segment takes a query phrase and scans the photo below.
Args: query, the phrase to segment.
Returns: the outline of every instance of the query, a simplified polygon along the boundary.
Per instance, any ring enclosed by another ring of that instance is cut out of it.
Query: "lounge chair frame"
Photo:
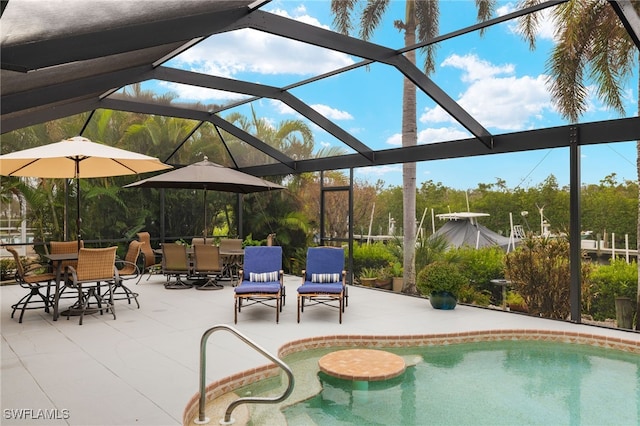
[[[339,312],[339,323],[342,324],[342,317],[346,306],[348,306],[348,288],[346,284],[346,270],[344,270],[344,251],[342,248],[328,247],[315,247],[307,250],[306,270],[303,270],[302,285],[298,288],[297,305],[297,322],[299,323],[301,319],[301,315],[304,311],[305,306],[324,305],[333,308],[337,308]],[[312,274],[339,274],[340,278],[339,282],[329,283],[316,283],[312,282]]]
[[[279,246],[262,246],[258,247],[249,247],[245,248],[244,268],[239,273],[241,280],[238,286],[234,287],[234,323],[237,323],[238,314],[243,308],[257,304],[261,304],[275,309],[276,313],[276,323],[279,323],[280,313],[285,303],[286,294],[284,283],[284,272],[282,268],[282,248]],[[275,272],[279,272],[277,281],[265,282],[260,282],[250,281],[250,273],[262,273]]]

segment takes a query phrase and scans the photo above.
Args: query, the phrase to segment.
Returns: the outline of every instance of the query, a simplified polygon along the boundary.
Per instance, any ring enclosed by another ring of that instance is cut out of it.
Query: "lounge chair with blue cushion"
[[[303,284],[297,289],[298,295],[297,299],[298,311],[297,319],[299,323],[306,302],[309,306],[321,304],[339,309],[339,323],[342,323],[342,315],[348,302],[348,298],[346,282],[346,272],[344,268],[344,249],[332,247],[315,247],[307,250],[306,268],[303,272]]]
[[[276,309],[276,322],[279,323],[279,315],[285,300],[285,291],[283,282],[282,257],[282,248],[278,246],[250,246],[245,248],[243,269],[239,272],[241,281],[239,285],[234,288],[235,295],[234,322],[237,323],[237,315],[243,306],[250,306],[254,304],[262,304]]]

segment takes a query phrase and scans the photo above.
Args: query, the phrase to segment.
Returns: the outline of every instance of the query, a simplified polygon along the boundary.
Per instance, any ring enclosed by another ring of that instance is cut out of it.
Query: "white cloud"
[[[454,54],[445,59],[440,66],[445,67],[449,66],[463,70],[465,72],[462,77],[462,81],[471,82],[485,79],[502,74],[513,74],[515,70],[514,65],[508,64],[500,66],[496,66],[487,61],[481,59],[475,55],[468,55],[462,56]]]
[[[400,133],[396,133],[389,137],[386,141],[387,144],[395,146],[401,146],[402,144],[402,136]]]
[[[319,20],[316,18],[307,14],[306,9],[303,4],[294,9],[295,15],[290,15],[285,9],[277,9],[269,10],[270,13],[287,18],[325,29],[330,30],[330,26],[321,24]]]
[[[366,167],[358,168],[358,173],[365,175],[372,176],[377,176],[375,177],[383,176],[390,173],[395,173],[402,172],[402,165],[386,165],[382,166],[378,166]]]
[[[503,16],[515,11],[516,9],[514,4],[510,2],[509,2],[497,8],[496,11],[497,16]]]
[[[215,35],[198,44],[175,58],[175,62],[196,71],[227,77],[231,77],[242,72],[252,72],[270,75],[280,74],[295,75],[316,75],[352,64],[353,60],[347,55],[251,29],[242,29],[236,31]]]
[[[418,132],[418,144],[424,144],[463,139],[472,137],[471,134],[462,129],[451,127],[442,127],[438,128],[429,128]],[[402,135],[397,133],[388,138],[386,142],[387,144],[399,147],[402,145]]]
[[[442,127],[438,128],[430,128],[422,130],[418,133],[418,144],[424,144],[463,139],[472,137],[470,133],[462,129],[458,129],[450,127]]]
[[[159,81],[159,86],[164,87],[168,90],[178,95],[179,100],[200,101],[204,103],[238,101],[246,98],[249,96],[243,94],[205,88],[164,81]]]
[[[270,100],[270,104],[273,109],[279,114],[284,115],[292,115],[301,117],[301,115],[295,110],[286,104],[278,100]]]
[[[553,41],[556,39],[555,36],[557,26],[555,23],[551,12],[552,8],[547,8],[540,12],[539,11],[539,16],[538,37],[545,40]]]
[[[511,131],[524,129],[530,127],[532,119],[539,119],[546,110],[553,110],[550,96],[545,85],[547,77],[543,75],[518,77],[514,76],[515,68],[511,65],[496,66],[473,55],[452,55],[443,61],[442,66],[450,66],[463,70],[462,80],[469,84],[457,101],[468,113],[484,126]],[[456,123],[441,107],[437,106],[433,108],[426,108],[420,118],[421,123]]]
[[[315,104],[310,106],[319,113],[331,120],[352,120],[353,116],[348,112],[339,110],[323,104]],[[270,104],[277,113],[281,115],[293,115],[302,118],[303,116],[286,104],[278,100],[271,100]]]
[[[340,120],[352,120],[353,116],[349,113],[345,111],[341,111],[323,104],[315,104],[310,106],[319,113],[326,117],[327,119]]]
[[[190,48],[170,61],[167,65],[202,73],[230,78],[234,78],[241,73],[258,73],[264,75],[314,76],[353,64],[353,59],[348,55],[251,29],[242,29],[212,36]],[[318,19],[308,15],[302,7],[295,10],[296,16],[292,16],[284,10],[278,9],[269,12],[322,28],[329,29],[328,25],[322,25]],[[173,89],[183,99],[194,99],[199,94],[186,91],[183,87],[178,86]],[[223,93],[212,93],[218,96],[215,99],[232,99]]]

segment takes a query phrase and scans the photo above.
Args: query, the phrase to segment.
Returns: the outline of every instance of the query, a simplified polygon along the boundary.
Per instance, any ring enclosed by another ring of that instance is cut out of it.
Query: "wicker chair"
[[[135,240],[130,242],[127,252],[124,259],[116,259],[115,263],[118,270],[119,278],[116,282],[113,291],[113,300],[127,300],[130,305],[132,298],[136,303],[137,307],[140,308],[138,299],[139,294],[134,292],[123,283],[124,280],[132,280],[137,278],[139,282],[141,276],[139,268],[137,264],[143,243]]]
[[[189,289],[194,286],[181,280],[181,275],[187,277],[191,275],[190,265],[188,260],[187,249],[185,245],[168,243],[162,245],[163,258],[162,259],[162,273],[167,276],[167,281],[165,284],[165,289]],[[171,277],[176,277],[175,281],[171,283]]]
[[[157,256],[153,249],[151,245],[151,240],[149,232],[140,232],[136,234],[139,241],[142,243],[141,250],[144,260],[144,268],[142,273],[148,273],[147,279],[148,281],[152,274],[159,274],[162,270],[162,265],[158,261]]]
[[[98,312],[102,315],[105,310],[110,311],[115,321],[116,317],[112,296],[115,283],[120,279],[115,264],[117,246],[112,247],[91,249],[83,248],[79,250],[77,268],[69,266],[65,269],[65,281],[69,287],[77,290],[78,301],[66,310],[67,320],[72,315],[79,315],[79,324],[82,325],[85,314]],[[104,281],[107,286],[106,292],[101,292],[101,285]],[[91,299],[95,299],[95,306],[92,306]]]
[[[77,239],[72,241],[49,241],[49,254],[59,254],[78,253],[78,243]],[[63,274],[67,266],[77,267],[77,260],[66,260],[60,262],[57,266],[60,270]],[[74,293],[65,295],[63,295],[67,288],[65,284],[63,283],[59,290],[59,299],[73,299],[76,297]],[[80,248],[84,248],[84,243],[82,239],[80,242]],[[48,291],[47,296],[52,298]]]
[[[191,277],[198,279],[208,279],[202,286],[196,286],[196,289],[201,290],[216,290],[224,288],[221,284],[218,284],[217,279],[221,276],[223,269],[220,259],[219,250],[217,246],[201,244],[197,244],[193,246],[194,254],[194,263]]]
[[[192,237],[191,244],[193,246],[198,245],[211,244],[211,239],[210,242],[207,242],[207,238],[205,237],[194,237],[193,239]]]
[[[16,310],[20,309],[19,323],[22,323],[25,310],[40,309],[44,309],[45,312],[49,312],[49,308],[51,304],[49,297],[42,293],[41,289],[46,286],[48,291],[52,281],[56,280],[56,275],[51,270],[51,265],[34,262],[23,265],[19,255],[15,249],[11,247],[6,247],[6,250],[13,255],[16,266],[16,273],[15,278],[21,287],[30,291],[16,303],[11,306],[12,309],[11,318],[13,318]]]

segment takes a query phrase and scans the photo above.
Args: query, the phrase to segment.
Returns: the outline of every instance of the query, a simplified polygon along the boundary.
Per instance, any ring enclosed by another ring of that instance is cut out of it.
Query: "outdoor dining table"
[[[230,250],[220,250],[220,255],[222,259],[223,265],[223,269],[222,276],[231,280],[232,284],[240,279],[238,275],[240,267],[242,267],[244,254],[244,249],[232,249]]]
[[[55,291],[53,303],[53,320],[57,321],[59,314],[59,305],[60,287],[62,275],[62,262],[67,261],[78,260],[78,252],[72,253],[48,254],[44,255],[51,263],[55,265],[56,270]]]

